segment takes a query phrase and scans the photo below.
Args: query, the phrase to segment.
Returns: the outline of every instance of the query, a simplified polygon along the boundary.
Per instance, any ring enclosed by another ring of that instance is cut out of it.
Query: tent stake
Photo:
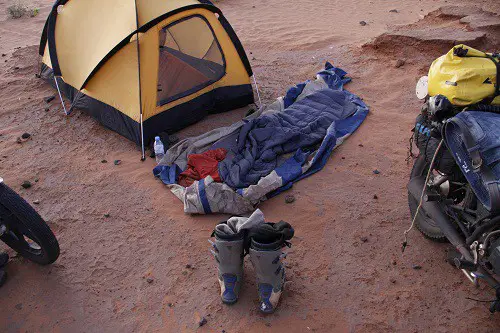
[[[262,104],[259,90],[255,75],[253,72],[253,75],[252,75],[256,89],[258,97],[259,103],[259,108],[262,108]]]
[[[54,75],[54,79],[58,93],[60,100],[64,110],[65,115],[68,115],[68,113],[65,106],[64,101],[62,97],[62,95],[57,81],[57,77],[55,76]]]

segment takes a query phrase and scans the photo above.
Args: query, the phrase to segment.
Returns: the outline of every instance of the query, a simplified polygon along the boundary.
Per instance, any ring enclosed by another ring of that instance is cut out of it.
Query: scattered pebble
[[[399,68],[405,65],[405,60],[401,59],[398,59],[395,64],[395,67],[398,68]]]
[[[20,144],[22,143],[22,141],[21,137],[17,137],[16,140],[17,143]]]
[[[364,236],[359,239],[364,243],[368,242],[368,237]]]
[[[49,103],[55,99],[55,97],[53,94],[52,96],[46,97],[45,100],[46,103]]]
[[[419,270],[422,269],[422,266],[418,265],[414,265],[411,267],[415,270]]]
[[[2,54],[2,57],[5,57],[6,55],[7,54]]]
[[[121,164],[121,160],[118,159],[114,161],[114,165],[120,165]]]
[[[364,147],[365,146],[361,143],[357,145],[360,147]]]
[[[200,328],[201,327],[203,326],[207,323],[207,319],[204,317],[202,317],[198,324]]]
[[[21,303],[19,303],[15,305],[15,307],[17,310],[21,310],[23,308],[23,304]]]
[[[47,107],[44,109],[46,113],[47,112],[51,110],[49,109],[51,108]]]
[[[365,21],[361,21],[358,23],[362,26],[366,26],[367,24],[367,22]]]
[[[26,132],[22,134],[21,138],[25,140],[29,139],[31,136],[31,134]]]
[[[173,307],[173,303],[168,303],[167,306],[169,307]]]
[[[148,277],[146,280],[149,284],[153,283],[154,279],[152,277]]]
[[[35,200],[34,199],[33,204],[37,205],[41,203],[40,202],[39,200]]]
[[[392,260],[392,265],[397,265],[397,261],[396,260]]]
[[[105,218],[109,218],[110,216],[110,214],[109,213],[105,213],[104,216]]]
[[[22,181],[24,182],[20,185],[25,189],[27,189],[32,187],[32,185],[30,181]]]
[[[373,199],[377,200],[378,198],[378,197],[375,193],[373,196]]]
[[[187,264],[186,263],[185,268],[190,269],[192,268],[192,265],[191,264]]]
[[[39,178],[35,178],[34,181],[36,184],[39,180]]]
[[[101,163],[107,163],[107,160],[103,159],[102,161],[101,159]]]
[[[372,173],[376,174],[380,174],[380,171],[376,169],[372,171],[374,172]]]
[[[397,13],[398,13],[398,10],[397,9],[393,9],[388,12]]]
[[[294,202],[295,201],[295,197],[292,195],[287,195],[285,198],[285,202],[288,204],[290,204]]]
[[[394,284],[396,283],[396,279],[394,278],[390,278],[390,282]]]

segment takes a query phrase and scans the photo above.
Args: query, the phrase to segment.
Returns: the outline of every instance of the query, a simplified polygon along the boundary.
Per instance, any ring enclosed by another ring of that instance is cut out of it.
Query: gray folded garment
[[[256,209],[250,217],[232,217],[225,223],[218,224],[215,228],[217,234],[233,235],[237,234],[241,231],[247,229],[251,229],[260,225],[261,224],[265,223],[264,215],[260,209]]]

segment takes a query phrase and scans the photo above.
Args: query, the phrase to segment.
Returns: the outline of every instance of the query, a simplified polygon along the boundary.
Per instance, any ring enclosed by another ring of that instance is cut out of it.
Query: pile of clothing
[[[199,136],[183,140],[168,150],[160,164],[153,171],[154,175],[160,178],[183,203],[185,212],[204,214],[217,212],[235,214],[243,214],[253,211],[257,204],[288,189],[296,182],[322,169],[334,149],[359,127],[366,117],[369,110],[365,103],[357,96],[342,88],[351,80],[344,71],[326,62],[325,69],[319,72],[314,81],[307,81],[289,89],[285,96],[279,98],[267,108],[263,108],[239,122],[229,126],[216,129]]]

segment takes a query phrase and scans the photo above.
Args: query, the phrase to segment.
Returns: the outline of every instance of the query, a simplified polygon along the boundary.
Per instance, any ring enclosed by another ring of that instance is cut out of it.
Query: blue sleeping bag
[[[219,173],[225,184],[235,189],[245,188],[258,182],[261,178],[266,176],[278,167],[279,157],[284,154],[296,152],[299,148],[307,151],[317,147],[324,139],[328,129],[333,122],[344,119],[352,115],[357,111],[357,107],[343,90],[324,89],[315,92],[301,100],[292,104],[282,112],[263,115],[246,123],[240,130],[236,151],[228,155],[225,160],[219,163]]]

